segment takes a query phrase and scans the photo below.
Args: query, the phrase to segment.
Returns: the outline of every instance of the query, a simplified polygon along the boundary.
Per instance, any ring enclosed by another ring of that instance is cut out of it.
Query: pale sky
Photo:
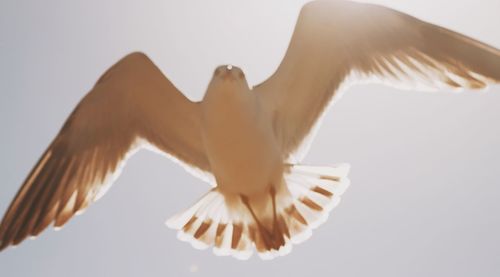
[[[255,257],[244,263],[229,257],[216,257],[210,250],[200,251],[176,239],[176,232],[163,225],[166,219],[190,205],[210,187],[162,156],[149,152],[140,152],[133,157],[109,193],[80,216],[73,219],[59,233],[48,229],[37,239],[0,253],[0,276],[259,276],[500,276],[500,175],[500,123],[500,87],[491,88],[485,93],[466,92],[459,94],[400,91],[382,86],[362,85],[351,88],[328,112],[309,153],[304,162],[315,166],[347,162],[351,164],[351,185],[327,222],[314,232],[310,240],[295,247],[290,255],[266,263]],[[215,66],[228,63],[242,67],[251,86],[267,78],[275,69],[284,55],[300,8],[305,1],[236,0],[156,1],[107,0],[67,1],[0,0],[0,177],[0,215],[4,213],[27,174],[56,134],[70,112],[103,72],[125,54],[137,50],[145,52],[177,87],[193,100],[201,99]],[[413,1],[387,0],[378,2],[465,34],[500,48],[500,1],[430,0]]]

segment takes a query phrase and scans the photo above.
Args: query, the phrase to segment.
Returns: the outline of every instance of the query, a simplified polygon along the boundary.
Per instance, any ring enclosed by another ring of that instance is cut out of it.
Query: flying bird
[[[27,177],[5,214],[0,226],[0,249],[19,244],[26,238],[39,235],[49,224],[59,227],[101,197],[116,178],[130,155],[141,148],[149,148],[164,153],[206,179],[213,187],[192,206],[168,220],[166,225],[177,230],[180,239],[188,241],[197,248],[213,247],[214,253],[246,259],[256,250],[261,258],[267,259],[290,253],[292,243],[299,243],[311,236],[311,230],[325,221],[329,213],[337,204],[349,184],[347,163],[331,166],[313,166],[301,164],[298,153],[312,132],[324,110],[346,85],[362,81],[373,81],[404,88],[442,89],[447,88],[476,90],[500,82],[500,50],[450,30],[425,22],[406,14],[382,6],[340,0],[310,2],[302,8],[286,54],[274,74],[260,84],[250,87],[241,68],[230,65],[216,67],[202,101],[191,102],[171,83],[144,53],[132,53],[120,60],[102,75],[92,89],[77,106]]]

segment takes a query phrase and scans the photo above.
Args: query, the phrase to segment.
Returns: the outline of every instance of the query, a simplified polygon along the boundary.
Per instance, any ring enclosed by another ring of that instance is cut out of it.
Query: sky
[[[25,276],[273,276],[500,276],[500,175],[500,123],[500,86],[490,88],[486,93],[463,92],[459,94],[401,91],[379,85],[360,85],[351,88],[327,113],[304,164],[323,165],[347,162],[351,164],[351,185],[326,223],[316,230],[307,242],[296,246],[288,256],[265,262],[255,257],[245,262],[229,257],[216,257],[210,250],[200,251],[176,239],[176,232],[163,225],[166,219],[187,207],[208,190],[209,186],[186,172],[176,164],[155,153],[143,151],[131,158],[121,176],[105,196],[59,231],[47,230],[38,238],[0,253],[0,276]],[[144,51],[175,85],[192,100],[201,100],[216,65],[231,63],[244,69],[250,85],[255,85],[267,78],[277,67],[284,54],[303,0],[257,1],[214,0],[144,1],[118,0],[56,1],[0,0],[0,189],[0,214],[3,214],[26,176],[75,106],[105,70],[124,55],[133,51]],[[500,48],[500,1],[430,0],[412,1],[365,1],[380,3],[470,36]]]

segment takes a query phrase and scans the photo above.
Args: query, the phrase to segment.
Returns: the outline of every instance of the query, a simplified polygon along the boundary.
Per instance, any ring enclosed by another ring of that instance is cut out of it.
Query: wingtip
[[[12,241],[0,241],[0,252],[4,251],[5,250],[10,248],[13,249],[17,248],[20,242],[18,243],[16,243]]]
[[[0,252],[1,252],[5,249],[7,248],[8,244],[5,243],[4,245],[3,241],[0,241]]]

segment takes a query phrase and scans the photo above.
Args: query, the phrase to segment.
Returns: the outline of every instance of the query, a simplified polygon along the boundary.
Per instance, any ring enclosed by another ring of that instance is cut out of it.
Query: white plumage
[[[298,164],[301,159],[292,159],[340,87],[359,81],[376,81],[404,88],[455,89],[481,89],[491,84],[500,82],[500,50],[449,30],[424,22],[405,14],[381,6],[340,1],[315,1],[303,6],[287,52],[280,66],[268,80],[252,88],[248,85],[241,69],[231,65],[217,67],[202,102],[193,102],[184,97],[143,53],[130,54],[110,68],[78,105],[26,180],[7,211],[0,226],[0,249],[19,243],[27,237],[37,235],[50,224],[60,227],[98,198],[118,174],[129,154],[140,147],[156,149],[204,174],[214,187],[190,208],[169,220],[166,225],[179,230],[179,238],[198,248],[213,247],[217,255],[231,255],[243,259],[249,258],[255,248],[264,260],[289,253],[292,243],[299,243],[310,237],[312,229],[323,223],[349,185],[347,165],[315,167]]]

